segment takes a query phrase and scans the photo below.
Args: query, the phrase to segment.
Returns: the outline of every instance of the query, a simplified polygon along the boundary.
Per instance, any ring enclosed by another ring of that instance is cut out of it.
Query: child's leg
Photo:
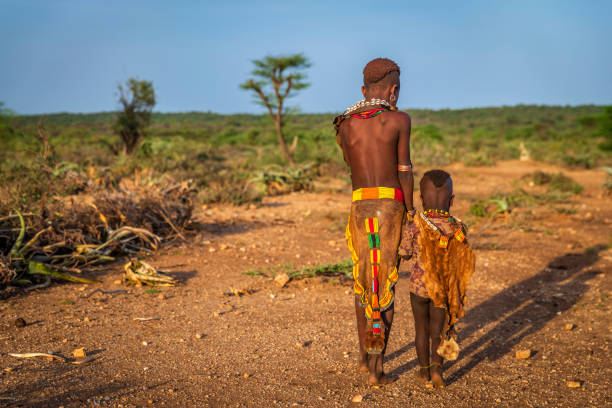
[[[445,385],[442,374],[443,358],[437,354],[437,350],[441,342],[441,335],[446,317],[446,309],[435,307],[432,301],[429,306],[429,330],[431,337],[431,346],[432,352],[430,374],[432,382],[436,387],[442,387]]]
[[[413,293],[410,293],[410,297],[415,325],[415,342],[418,360],[420,368],[417,374],[417,380],[424,382],[429,379],[429,372],[428,368],[429,364],[429,335],[430,331],[429,316],[430,308],[429,306],[431,302],[428,298],[421,297]]]

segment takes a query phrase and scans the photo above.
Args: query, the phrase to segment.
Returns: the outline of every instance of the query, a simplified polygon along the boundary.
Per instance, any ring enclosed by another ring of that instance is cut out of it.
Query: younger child
[[[414,222],[408,224],[403,233],[400,255],[405,259],[413,258],[414,263],[411,268],[410,287],[410,296],[415,324],[415,341],[419,367],[416,378],[423,383],[431,380],[434,387],[439,388],[446,386],[441,372],[444,359],[456,360],[458,353],[454,323],[465,314],[463,308],[465,302],[467,285],[474,270],[475,260],[474,254],[466,241],[466,227],[460,220],[450,215],[449,211],[454,197],[452,180],[449,174],[442,170],[432,170],[425,173],[420,182],[420,193],[424,212],[415,215]]]

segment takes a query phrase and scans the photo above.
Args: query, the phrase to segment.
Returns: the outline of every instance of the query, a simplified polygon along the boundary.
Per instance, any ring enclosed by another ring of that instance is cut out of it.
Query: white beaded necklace
[[[390,103],[383,99],[374,98],[367,101],[363,99],[355,104],[346,109],[343,114],[345,116],[350,114],[355,111],[364,107],[373,106],[379,106],[390,107]]]

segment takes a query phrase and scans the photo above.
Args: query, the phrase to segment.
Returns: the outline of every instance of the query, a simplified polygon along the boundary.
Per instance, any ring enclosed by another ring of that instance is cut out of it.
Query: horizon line
[[[548,107],[567,108],[590,107],[601,107],[612,106],[612,102],[604,104],[591,103],[587,104],[567,104],[561,105],[553,104],[521,103],[510,105],[485,105],[465,107],[458,107],[454,108],[450,107],[439,108],[419,107],[398,108],[399,111],[423,110],[438,111],[452,111],[499,108],[532,107]],[[36,113],[21,113],[13,111],[9,108],[9,117],[18,117],[37,116],[66,114],[83,115],[87,115],[111,113],[116,113],[122,110],[111,110],[86,112],[70,111],[63,111]],[[259,113],[251,112],[231,112],[223,113],[210,110],[187,110],[165,111],[154,111],[151,113],[162,114],[175,114],[198,113],[214,114],[222,116],[241,115],[252,115],[256,116],[263,115],[270,115],[265,110]],[[323,115],[327,114],[332,115],[342,111],[334,112],[314,112],[298,111],[288,115],[312,114],[315,115],[319,114]]]

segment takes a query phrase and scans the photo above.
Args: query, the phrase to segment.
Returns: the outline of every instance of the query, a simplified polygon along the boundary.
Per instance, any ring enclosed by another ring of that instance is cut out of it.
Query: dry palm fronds
[[[15,270],[10,268],[8,263],[5,257],[0,254],[0,284],[6,284],[16,279],[17,275]]]
[[[175,279],[157,270],[147,263],[133,259],[124,265],[124,279],[125,281],[139,285],[168,286],[174,286],[177,282]]]

